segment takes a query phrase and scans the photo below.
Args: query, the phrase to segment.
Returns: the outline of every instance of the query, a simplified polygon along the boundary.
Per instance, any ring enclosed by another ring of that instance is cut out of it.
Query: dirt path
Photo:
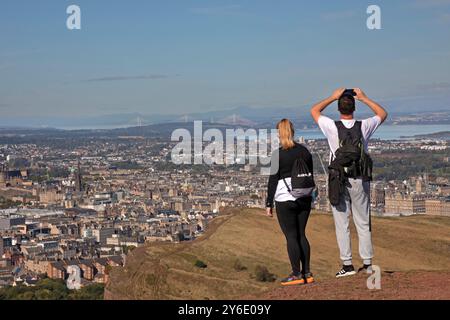
[[[381,290],[369,290],[366,285],[367,274],[359,274],[355,276],[346,278],[328,280],[309,285],[275,289],[255,299],[282,300],[450,300],[450,272],[406,272],[382,273],[381,284]]]

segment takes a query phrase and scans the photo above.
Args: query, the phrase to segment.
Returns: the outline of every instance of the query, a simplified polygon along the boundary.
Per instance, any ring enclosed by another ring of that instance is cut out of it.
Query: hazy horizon
[[[444,41],[450,34],[450,1],[377,1],[382,13],[382,30],[367,30],[366,23],[368,2],[351,0],[322,4],[312,1],[286,1],[281,4],[274,1],[182,1],[158,2],[136,1],[131,4],[125,1],[61,1],[51,0],[36,2],[20,0],[3,4],[0,14],[0,36],[3,40],[0,55],[0,110],[2,114],[0,125],[18,126],[26,119],[39,119],[40,126],[46,126],[45,119],[58,118],[96,117],[125,114],[158,115],[180,115],[228,110],[241,106],[263,108],[303,108],[327,96],[337,87],[361,87],[373,98],[382,102],[390,111],[450,110],[450,42]],[[81,30],[66,29],[67,6],[75,3],[81,7]]]

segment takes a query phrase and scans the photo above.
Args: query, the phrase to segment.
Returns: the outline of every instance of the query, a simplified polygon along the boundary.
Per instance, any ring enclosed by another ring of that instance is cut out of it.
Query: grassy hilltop
[[[425,274],[432,275],[433,281],[427,281],[437,287],[436,296],[419,296],[423,298],[450,297],[448,290],[450,283],[450,218],[421,216],[392,218],[373,218],[373,233],[376,258],[374,262],[384,271],[382,281],[386,288],[377,293],[367,296],[370,292],[365,286],[366,275],[359,275],[350,279],[334,280],[334,274],[340,266],[332,216],[315,212],[311,216],[307,230],[312,249],[312,268],[317,280],[316,284],[299,288],[279,288],[279,279],[287,275],[290,271],[285,242],[277,221],[264,216],[262,210],[229,208],[211,223],[206,234],[193,242],[177,244],[161,243],[135,249],[128,257],[125,268],[114,268],[105,292],[105,299],[249,299],[253,298],[290,299],[314,298],[318,299],[339,298],[339,289],[353,289],[353,298],[399,298],[397,291],[403,286],[410,287],[413,280]],[[264,266],[278,278],[273,282],[261,282],[256,279],[255,270],[259,266]],[[359,265],[355,228],[352,228],[354,248],[355,266]],[[416,284],[416,290],[405,298],[416,298],[415,292],[428,292],[419,286],[426,284]],[[206,266],[200,267],[199,262],[203,262]],[[426,273],[420,271],[432,271]]]

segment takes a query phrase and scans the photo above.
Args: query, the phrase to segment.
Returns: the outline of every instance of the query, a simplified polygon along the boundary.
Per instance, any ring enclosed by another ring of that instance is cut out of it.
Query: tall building
[[[425,184],[422,178],[423,177],[419,177],[416,181],[416,188],[415,188],[417,193],[420,194],[424,193],[425,191]]]
[[[6,184],[6,170],[4,165],[2,163],[0,166],[0,187],[4,187]]]
[[[371,195],[370,200],[371,198],[371,204],[372,208],[379,212],[384,212],[385,202],[385,197],[386,193],[385,192],[384,185],[381,183],[373,183],[371,186]]]
[[[81,192],[83,191],[82,178],[80,163],[80,160],[78,159],[77,171],[75,174],[75,189],[77,192]]]

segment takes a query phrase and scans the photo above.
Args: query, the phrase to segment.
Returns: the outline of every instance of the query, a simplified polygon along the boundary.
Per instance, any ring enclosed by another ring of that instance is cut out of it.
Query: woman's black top
[[[292,148],[287,150],[280,148],[279,151],[279,167],[277,172],[270,175],[268,183],[268,190],[266,203],[266,207],[273,207],[274,198],[279,180],[285,178],[290,178],[292,169],[294,163],[298,158],[302,157],[307,165],[311,173],[313,173],[313,163],[312,156],[308,149],[301,144],[295,143],[295,146]],[[273,162],[276,158],[272,153],[272,169],[274,164]]]

